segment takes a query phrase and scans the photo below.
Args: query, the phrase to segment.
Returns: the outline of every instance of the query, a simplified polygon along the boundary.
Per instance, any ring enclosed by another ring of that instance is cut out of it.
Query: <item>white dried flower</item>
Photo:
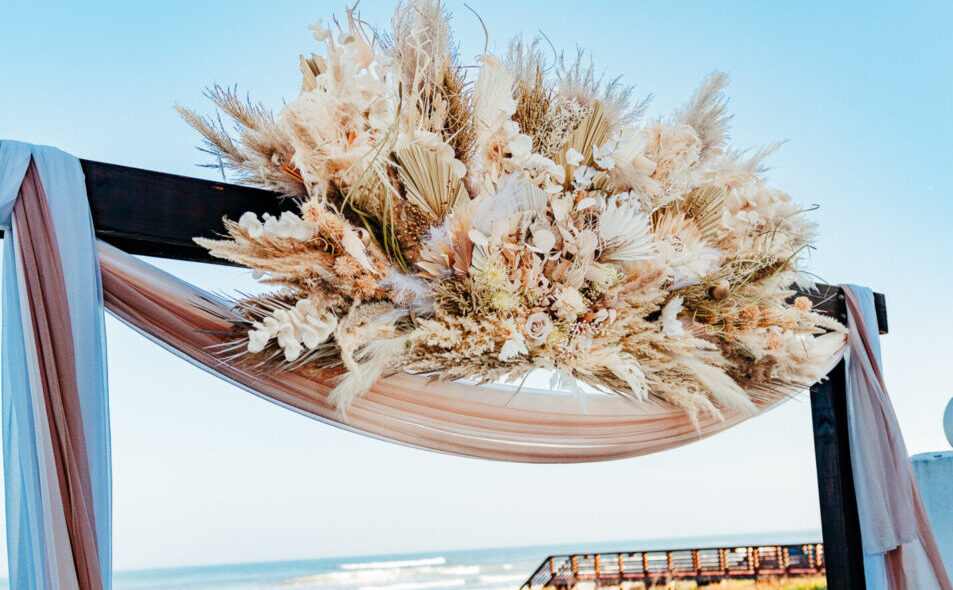
[[[576,288],[567,287],[562,289],[553,304],[557,314],[562,318],[568,321],[574,320],[581,314],[585,312],[588,308],[580,292]]]
[[[567,151],[565,156],[566,160],[569,165],[577,167],[581,165],[584,155],[575,149],[570,147]]]
[[[590,187],[597,172],[597,169],[587,166],[581,166],[575,169],[573,177],[573,185],[576,190],[584,190]]]
[[[598,292],[603,293],[619,283],[623,276],[622,272],[615,264],[602,264],[595,262],[590,265],[585,278],[592,283],[592,287]]]
[[[684,299],[680,296],[676,296],[669,301],[662,309],[661,313],[662,333],[668,337],[673,338],[677,338],[684,335],[684,327],[681,321],[677,317],[682,310]]]
[[[562,221],[568,218],[573,202],[571,196],[562,196],[564,197],[554,198],[550,201],[550,207],[556,221]]]
[[[487,247],[489,243],[488,237],[477,229],[471,229],[468,233],[468,237],[473,244],[484,247]]]
[[[264,233],[264,229],[263,225],[254,212],[245,212],[239,219],[238,226],[246,231],[251,238],[260,238]]]
[[[532,243],[527,246],[533,251],[542,254],[549,254],[555,246],[556,242],[556,237],[546,223],[538,223],[531,226],[530,231],[532,235]]]
[[[273,318],[268,317],[263,319],[264,323],[255,323],[256,328],[249,331],[248,336],[249,341],[247,347],[248,353],[258,353],[264,350],[274,333],[271,327],[277,324]]]
[[[594,197],[587,197],[577,202],[575,209],[577,211],[582,211],[596,205],[597,201]]]
[[[519,134],[510,140],[507,146],[507,150],[511,153],[511,157],[515,160],[520,161],[529,157],[532,152],[532,147],[533,145],[532,138],[524,134]]]
[[[601,146],[594,146],[593,151],[594,160],[597,165],[604,170],[611,171],[615,166],[615,161],[612,156],[616,151],[618,144],[615,140],[609,139]]]
[[[263,223],[259,222],[254,213],[248,212],[242,215],[238,224],[243,227],[253,238],[265,236],[271,238],[295,239],[301,241],[309,240],[314,234],[315,226],[289,211],[284,211],[278,219],[266,213],[262,215]]]
[[[499,360],[504,361],[510,360],[520,355],[528,354],[528,350],[524,339],[519,333],[514,333],[510,338],[505,341],[498,356]]]
[[[313,236],[315,227],[295,214],[289,211],[283,211],[278,219],[276,229],[276,236],[284,238],[290,238],[302,241],[309,239]]]
[[[264,350],[270,340],[275,339],[284,352],[285,358],[288,362],[296,361],[305,348],[313,349],[327,340],[337,326],[337,318],[329,309],[319,312],[314,304],[308,299],[298,300],[294,307],[287,309],[276,309],[270,316],[263,318],[261,322],[255,322],[252,329],[248,332],[248,351],[255,354]]]

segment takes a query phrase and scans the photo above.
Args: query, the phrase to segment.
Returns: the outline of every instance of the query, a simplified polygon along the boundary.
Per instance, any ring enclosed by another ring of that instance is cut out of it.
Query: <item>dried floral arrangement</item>
[[[300,57],[301,93],[276,114],[220,86],[207,95],[237,126],[229,133],[220,121],[180,107],[183,117],[203,135],[216,164],[237,172],[243,181],[290,197],[298,209],[275,217],[246,213],[238,221],[225,220],[226,240],[196,239],[214,255],[253,269],[261,282],[275,287],[271,294],[235,301],[235,341],[221,353],[266,370],[326,371],[337,380],[332,400],[343,407],[384,375],[401,370],[447,380],[520,381],[535,369],[551,370],[560,386],[578,387],[578,382],[637,401],[654,401],[681,407],[693,417],[726,408],[753,412],[756,392],[806,386],[820,378],[833,351],[826,334],[844,329],[830,318],[813,312],[808,298],[794,298],[790,286],[808,281],[799,269],[815,229],[788,195],[765,185],[762,161],[776,146],[745,155],[727,148],[726,77],[711,75],[682,109],[665,119],[640,122],[647,106],[617,81],[607,82],[580,55],[548,64],[542,44],[513,41],[505,55],[484,54],[471,66],[461,66],[445,11],[436,0],[417,0],[397,7],[389,33],[377,33],[352,10],[329,30],[319,22],[311,28],[324,53]]]

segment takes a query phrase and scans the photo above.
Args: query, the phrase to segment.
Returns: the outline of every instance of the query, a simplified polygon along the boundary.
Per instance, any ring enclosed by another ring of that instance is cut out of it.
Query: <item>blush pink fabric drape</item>
[[[40,478],[44,481],[41,513],[32,517],[44,520],[46,532],[44,542],[48,568],[40,573],[41,579],[35,581],[44,588],[98,590],[104,587],[100,562],[91,476],[83,420],[68,299],[56,237],[46,197],[35,162],[31,160],[22,183],[12,214],[12,227],[18,273],[29,309],[24,319],[24,336],[28,344],[28,359],[39,462]]]
[[[637,406],[618,397],[605,395],[579,397],[524,390],[515,395],[511,391],[453,383],[428,384],[427,378],[401,374],[380,380],[369,393],[355,401],[343,416],[326,401],[333,384],[294,372],[276,373],[251,373],[225,363],[208,351],[210,346],[224,342],[228,324],[202,308],[228,313],[228,306],[186,283],[112,247],[101,243],[99,248],[106,308],[131,326],[187,360],[255,394],[312,417],[349,430],[403,444],[436,451],[486,459],[538,463],[564,463],[608,460],[652,453],[687,444],[726,429],[750,417],[726,410],[724,420],[702,415],[698,430],[683,411],[648,404]],[[759,392],[759,410],[766,410],[795,392]],[[841,358],[844,336],[833,334],[831,366]]]
[[[880,366],[877,330],[869,291],[844,285],[850,328],[849,332],[848,379],[849,428],[852,464],[862,535],[867,585],[870,589],[886,588],[892,590],[953,590],[946,571],[923,505],[897,419],[887,393]]]

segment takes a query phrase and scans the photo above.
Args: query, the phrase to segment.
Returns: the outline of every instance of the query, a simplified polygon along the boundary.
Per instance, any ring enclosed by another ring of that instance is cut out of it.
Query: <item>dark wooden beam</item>
[[[274,193],[254,188],[175,175],[86,160],[80,160],[86,179],[87,193],[97,237],[130,253],[160,257],[223,264],[193,242],[192,237],[215,237],[223,232],[222,217],[237,219],[246,211],[276,214],[293,208],[293,202]]]

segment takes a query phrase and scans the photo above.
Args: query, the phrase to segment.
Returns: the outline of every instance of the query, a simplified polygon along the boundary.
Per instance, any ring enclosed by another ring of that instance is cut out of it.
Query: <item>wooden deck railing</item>
[[[594,583],[598,586],[640,581],[658,584],[674,580],[693,580],[704,583],[733,578],[759,578],[825,574],[823,545],[818,543],[797,545],[750,546],[632,552],[562,555],[547,557],[520,590],[569,589],[582,582]]]

